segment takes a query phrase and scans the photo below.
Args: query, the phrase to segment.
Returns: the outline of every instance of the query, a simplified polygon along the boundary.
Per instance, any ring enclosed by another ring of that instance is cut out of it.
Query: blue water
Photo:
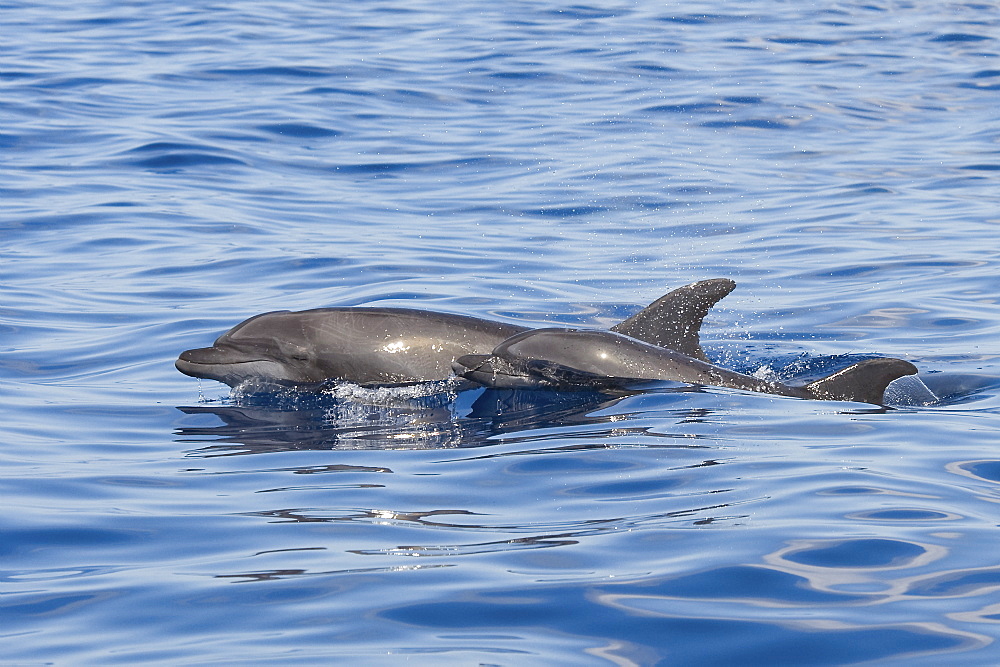
[[[987,664],[1000,662],[1000,344],[1000,10],[993,3],[662,3],[188,2],[14,2],[1,4],[0,123],[0,662],[7,664],[612,664]],[[829,371],[860,355],[881,354],[912,360],[939,401],[891,408],[666,385],[625,397],[581,393],[338,389],[329,396],[244,395],[176,373],[172,360],[251,315],[269,310],[369,304],[427,308],[524,324],[608,327],[680,284],[727,276],[739,284],[705,323],[706,350],[726,367],[793,380]]]

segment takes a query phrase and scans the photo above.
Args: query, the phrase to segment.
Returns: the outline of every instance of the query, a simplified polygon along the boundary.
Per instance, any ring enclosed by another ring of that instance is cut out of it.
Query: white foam
[[[778,374],[770,366],[763,365],[753,372],[752,377],[769,382],[777,382],[779,378]]]
[[[444,401],[453,400],[462,381],[460,377],[452,377],[445,380],[406,385],[390,386],[367,387],[348,382],[339,382],[323,389],[323,393],[343,400],[377,406],[393,406],[419,399],[430,397],[438,397]]]

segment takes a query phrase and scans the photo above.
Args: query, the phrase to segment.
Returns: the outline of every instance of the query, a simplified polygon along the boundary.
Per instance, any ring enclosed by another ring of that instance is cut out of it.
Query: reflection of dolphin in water
[[[488,355],[467,355],[459,358],[454,365],[455,373],[488,387],[533,388],[616,387],[640,380],[661,380],[717,386],[804,398],[853,401],[882,404],[885,389],[893,380],[917,373],[916,366],[902,359],[880,358],[860,362],[827,377],[803,386],[792,386],[764,380],[725,369],[675,350],[656,346],[616,332],[551,328],[522,332],[502,342]]]
[[[595,410],[609,409],[631,392],[618,392],[613,396],[598,391],[548,392],[481,389],[477,392],[467,392],[460,401],[442,402],[433,397],[391,401],[392,405],[360,404],[323,393],[280,392],[241,397],[239,405],[212,403],[177,408],[187,415],[215,415],[223,424],[190,424],[177,429],[180,441],[200,446],[191,455],[205,457],[301,450],[444,449],[488,446],[498,443],[491,437],[508,432],[592,424],[596,427],[616,421],[614,417],[589,414]],[[684,446],[691,446],[691,434],[684,434]],[[655,433],[650,436],[671,439],[675,435]],[[627,429],[615,423],[614,430],[619,433]],[[685,409],[682,417],[693,416]]]
[[[440,380],[450,377],[454,360],[467,354],[488,354],[504,340],[525,331],[526,327],[465,316],[402,308],[325,308],[298,312],[281,311],[262,314],[242,322],[221,336],[211,347],[184,351],[176,361],[178,371],[196,377],[212,379],[234,386],[250,380],[289,385],[307,385],[338,379],[362,385],[400,384]],[[670,292],[634,316],[611,328],[615,331],[655,345],[668,347],[699,359],[705,358],[700,346],[699,331],[707,311],[736,286],[730,279],[716,279],[697,282]]]

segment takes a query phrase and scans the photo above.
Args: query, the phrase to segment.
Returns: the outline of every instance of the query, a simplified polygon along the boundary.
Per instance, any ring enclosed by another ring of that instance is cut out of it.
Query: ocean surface
[[[486,664],[505,665],[980,665],[1000,663],[1000,10],[982,2],[460,2],[108,2],[4,2],[0,11],[0,665]],[[257,312],[327,306],[402,306],[484,317],[527,326],[610,327],[677,286],[712,277],[732,277],[739,286],[711,312],[702,334],[709,356],[726,368],[799,383],[876,354],[914,362],[931,398],[892,388],[887,407],[662,383],[625,396],[587,392],[452,390],[448,384],[382,389],[340,384],[321,394],[252,394],[177,373],[172,361]]]

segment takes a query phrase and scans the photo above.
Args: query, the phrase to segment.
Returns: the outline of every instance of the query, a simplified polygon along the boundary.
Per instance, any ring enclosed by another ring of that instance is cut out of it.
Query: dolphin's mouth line
[[[265,362],[271,361],[269,359],[261,358],[255,358],[251,359],[245,359],[234,361],[223,361],[217,362],[195,361],[182,359],[178,360],[184,363],[197,366],[233,366],[241,364]]]
[[[454,360],[452,364],[453,371],[460,376],[462,373],[478,371],[492,360],[490,355],[464,355]]]
[[[224,354],[228,351],[217,348],[203,348],[196,350],[191,350],[184,353],[175,361],[175,366],[181,373],[194,377],[213,379],[228,383],[245,375],[249,376],[259,371],[259,367],[274,362],[261,355],[241,358],[226,358]]]
[[[183,352],[178,358],[178,362],[183,362],[187,364],[202,366],[225,366],[248,363],[268,362],[273,360],[258,353],[253,356],[241,356],[241,351],[229,348],[221,348],[213,346],[211,347],[194,349]]]
[[[503,360],[492,355],[465,355],[455,360],[452,364],[453,371],[456,375],[467,377],[472,374],[485,373],[495,377],[506,377],[510,378],[521,377],[522,373],[509,367]]]

